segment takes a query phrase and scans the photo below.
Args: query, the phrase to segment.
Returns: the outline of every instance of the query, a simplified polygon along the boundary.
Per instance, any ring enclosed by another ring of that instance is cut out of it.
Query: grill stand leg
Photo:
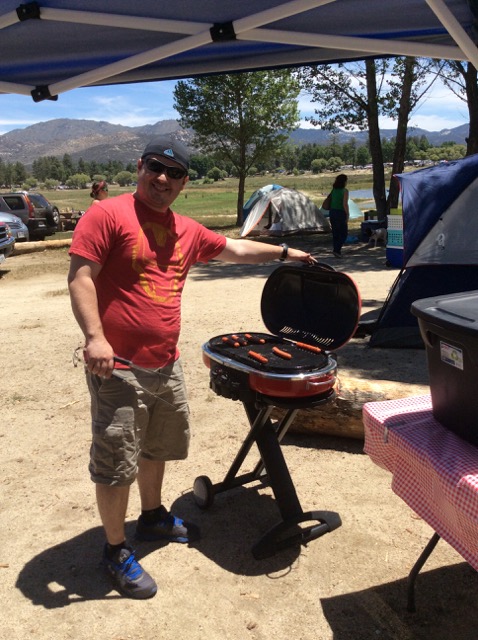
[[[279,424],[273,424],[270,418],[274,405],[267,402],[258,404],[257,400],[243,401],[243,403],[251,428],[223,481],[209,488],[214,495],[256,480],[263,480],[267,477],[283,520],[268,531],[253,547],[252,552],[256,559],[266,558],[287,547],[298,544],[305,544],[341,526],[341,520],[337,513],[326,511],[317,511],[303,512],[280,445],[281,441],[298,412],[298,408],[289,408]],[[238,476],[239,470],[255,441],[262,457],[252,472]],[[305,522],[315,522],[309,526],[298,526]],[[212,499],[207,501],[207,505],[211,505]]]
[[[435,532],[416,562],[409,574],[408,578],[407,597],[407,610],[411,613],[416,613],[415,596],[415,581],[420,571],[435,548],[440,538],[439,534]]]

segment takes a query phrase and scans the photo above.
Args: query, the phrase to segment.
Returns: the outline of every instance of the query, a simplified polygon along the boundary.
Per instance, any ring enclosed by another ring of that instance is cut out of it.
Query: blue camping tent
[[[457,161],[398,175],[401,187],[403,210],[403,242],[404,266],[397,278],[381,311],[370,340],[370,347],[423,347],[423,342],[420,336],[417,319],[410,312],[411,305],[416,299],[478,289],[478,154]]]

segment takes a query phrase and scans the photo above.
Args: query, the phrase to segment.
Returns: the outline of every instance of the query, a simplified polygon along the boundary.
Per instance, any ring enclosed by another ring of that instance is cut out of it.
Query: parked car
[[[35,209],[35,212],[46,219],[48,227],[53,227],[58,230],[60,223],[60,213],[58,207],[49,202],[46,197],[38,193],[29,192],[28,197]]]
[[[6,223],[10,229],[11,233],[15,240],[15,242],[29,242],[29,232],[28,228],[22,221],[18,216],[8,213],[0,212],[0,223]]]
[[[30,239],[36,239],[43,240],[54,233],[57,227],[55,224],[50,224],[47,219],[45,210],[40,208],[36,209],[27,192],[15,192],[11,193],[0,193],[0,212],[4,212],[13,214],[21,218],[22,222],[28,227]]]
[[[7,257],[13,252],[15,245],[15,240],[12,235],[11,231],[6,223],[0,223],[0,265],[4,262]]]

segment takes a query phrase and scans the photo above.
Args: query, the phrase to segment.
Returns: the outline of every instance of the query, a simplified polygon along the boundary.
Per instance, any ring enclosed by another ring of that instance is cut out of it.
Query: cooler
[[[403,264],[403,247],[387,246],[386,249],[386,257],[387,265],[393,267],[398,268],[402,268]]]
[[[411,311],[418,319],[421,334],[426,347],[432,403],[433,415],[442,425],[473,445],[478,446],[478,398],[476,381],[478,377],[478,291],[465,292],[417,300],[411,305]]]

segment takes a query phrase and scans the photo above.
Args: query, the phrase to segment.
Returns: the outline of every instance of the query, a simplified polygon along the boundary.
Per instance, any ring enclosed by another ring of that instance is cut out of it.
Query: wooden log
[[[304,409],[299,411],[290,429],[290,433],[316,434],[363,439],[364,433],[362,418],[362,409],[364,404],[368,402],[383,401],[429,394],[429,386],[381,380],[377,381],[341,376],[340,386],[335,399],[328,403],[317,408]],[[272,414],[272,418],[279,419],[286,413],[283,409],[275,408]]]
[[[71,239],[60,239],[58,240],[54,240],[30,242],[16,242],[13,256],[14,255],[19,255],[43,251],[51,249],[55,249],[69,247],[71,244]]]

